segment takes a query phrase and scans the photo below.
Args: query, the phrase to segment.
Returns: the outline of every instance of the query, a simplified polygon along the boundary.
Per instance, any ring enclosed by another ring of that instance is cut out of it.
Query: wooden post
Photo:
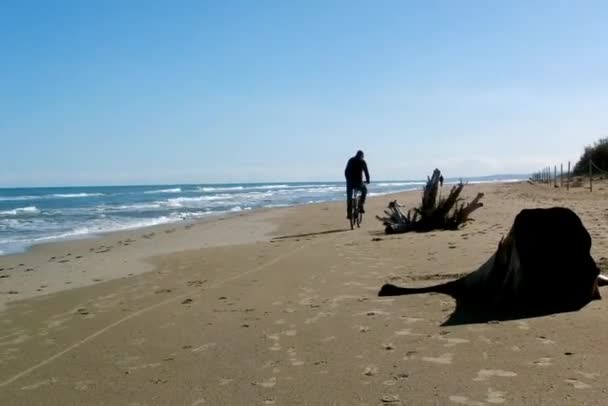
[[[592,162],[590,158],[589,163],[589,174],[590,188],[590,192],[594,191],[593,190],[592,172]]]
[[[563,169],[563,164],[564,163],[560,164],[560,188],[564,189],[563,188],[564,184],[563,174],[564,176]]]
[[[554,167],[554,179],[553,177],[554,183],[554,188],[558,187],[557,186],[557,168],[555,164]]]
[[[567,179],[567,191],[569,191],[570,187],[570,167],[571,165],[569,160],[568,164]]]

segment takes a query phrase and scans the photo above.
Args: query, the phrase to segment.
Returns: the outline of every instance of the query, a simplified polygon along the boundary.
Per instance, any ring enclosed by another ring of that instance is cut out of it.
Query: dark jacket
[[[366,179],[369,183],[370,179],[368,168],[365,160],[354,157],[348,161],[345,171],[345,177],[348,184],[359,186],[363,183],[363,178],[362,174],[365,173]]]

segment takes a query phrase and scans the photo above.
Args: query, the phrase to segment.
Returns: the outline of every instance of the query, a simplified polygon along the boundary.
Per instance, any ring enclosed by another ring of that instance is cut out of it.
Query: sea
[[[177,185],[119,186],[26,188],[0,189],[0,255],[22,252],[37,244],[61,240],[88,237],[114,231],[133,229],[162,224],[186,221],[228,213],[234,213],[262,208],[285,207],[297,205],[345,200],[344,182],[297,182],[293,183],[264,183]],[[370,197],[422,188],[425,183],[422,179],[406,181],[388,181],[372,183],[369,187]],[[503,175],[477,178],[464,178],[463,181],[471,183],[510,182],[523,180],[528,176]],[[446,183],[456,183],[460,179],[447,179]]]

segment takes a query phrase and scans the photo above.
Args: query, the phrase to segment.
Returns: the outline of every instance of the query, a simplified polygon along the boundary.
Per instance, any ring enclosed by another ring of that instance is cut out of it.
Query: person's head
[[[360,159],[360,160],[364,159],[364,152],[360,150],[356,153],[356,158]]]

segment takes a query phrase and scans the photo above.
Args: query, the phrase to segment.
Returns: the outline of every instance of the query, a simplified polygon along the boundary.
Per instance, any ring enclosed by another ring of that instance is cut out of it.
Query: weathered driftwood
[[[454,230],[472,219],[468,218],[472,212],[483,206],[480,200],[485,196],[481,192],[468,204],[462,203],[461,193],[465,185],[461,182],[453,187],[446,198],[440,198],[439,193],[439,186],[442,173],[437,168],[428,180],[423,193],[421,207],[410,210],[405,214],[401,211],[402,206],[396,201],[389,203],[388,210],[385,210],[386,217],[377,216],[377,219],[383,223],[387,234],[405,233],[412,231],[428,231],[438,229]]]
[[[456,324],[527,317],[579,310],[590,302],[601,298],[598,287],[608,285],[608,278],[600,274],[600,270],[590,254],[592,239],[577,215],[566,207],[545,209],[526,209],[518,214],[508,235],[501,240],[495,253],[477,270],[459,279],[437,285],[424,287],[400,287],[389,284],[384,285],[379,293],[380,297],[437,292],[453,296],[457,302],[456,310],[446,324]]]

